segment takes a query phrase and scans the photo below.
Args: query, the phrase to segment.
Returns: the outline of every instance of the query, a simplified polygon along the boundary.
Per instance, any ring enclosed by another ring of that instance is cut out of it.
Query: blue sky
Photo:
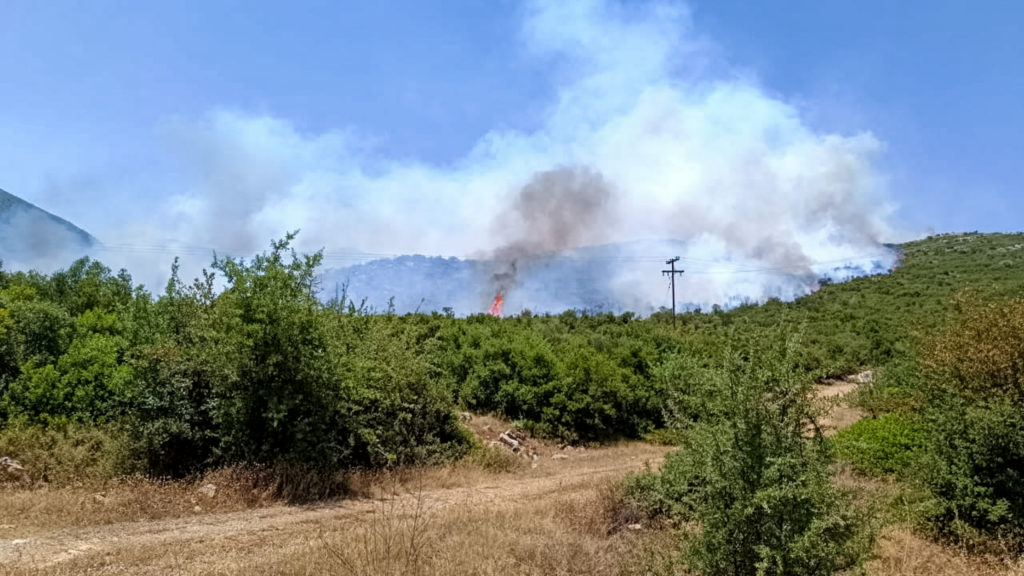
[[[349,174],[338,168],[358,156],[361,176],[402,163],[431,174],[469,163],[496,140],[509,147],[503,134],[559,133],[552,111],[579,73],[580,58],[564,57],[576,48],[539,42],[523,24],[537,6],[508,0],[431,3],[410,1],[340,2],[38,2],[7,0],[0,9],[0,186],[100,233],[122,220],[173,206],[186,214],[212,184],[194,166],[225,130],[276,139],[256,155],[282,150],[288,166],[302,162],[302,183],[322,173]],[[696,1],[671,7],[687,14],[661,30],[648,2],[619,2],[600,9],[627,24],[640,13],[660,38],[679,33],[685,47],[671,50],[668,68],[706,88],[724,80],[755,88],[762,99],[786,105],[780,116],[798,114],[801,127],[819,134],[872,135],[871,178],[884,181],[884,197],[899,209],[885,218],[895,230],[915,234],[927,231],[1020,231],[1022,139],[1024,132],[1024,4],[1013,2]],[[586,103],[584,110],[618,106]],[[465,172],[453,171],[448,180],[463,178]]]

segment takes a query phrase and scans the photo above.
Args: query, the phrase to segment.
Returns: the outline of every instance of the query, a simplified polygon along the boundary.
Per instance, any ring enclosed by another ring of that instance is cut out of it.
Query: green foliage
[[[787,353],[777,341],[767,350],[725,354],[724,365],[701,370],[710,399],[686,428],[681,449],[668,457],[659,475],[646,474],[633,479],[628,492],[646,512],[698,523],[701,529],[689,537],[684,556],[691,570],[701,574],[816,575],[833,574],[862,565],[874,539],[862,512],[854,507],[851,496],[837,489],[830,480],[830,453],[821,438],[805,437],[811,408],[808,398],[809,383],[793,369],[792,346]]]
[[[20,377],[9,385],[4,403],[5,410],[11,417],[24,417],[36,422],[51,423],[70,421],[82,423],[104,423],[117,417],[131,393],[131,368],[122,361],[128,343],[116,333],[116,317],[94,313],[87,313],[79,318],[76,337],[54,364],[38,365],[35,359],[24,366]]]
[[[182,474],[208,466],[240,462],[320,467],[377,466],[423,463],[462,455],[470,444],[455,418],[451,394],[433,375],[433,370],[414,334],[386,318],[347,313],[342,307],[324,306],[316,298],[315,271],[320,255],[300,257],[289,249],[290,236],[250,262],[227,259],[215,263],[228,282],[222,293],[214,294],[212,274],[186,287],[174,274],[156,308],[158,336],[137,349],[134,359],[137,398],[132,424],[151,470],[167,474]]]
[[[880,369],[875,370],[873,380],[859,386],[854,397],[855,404],[872,416],[876,416],[892,413],[910,414],[920,409],[924,401],[922,386],[923,381],[922,368],[918,359],[914,357],[896,359]]]
[[[318,300],[316,277],[319,255],[299,256],[290,249],[291,235],[252,260],[217,259],[211,273],[185,284],[175,272],[164,293],[154,297],[132,284],[131,277],[84,258],[51,275],[0,271],[0,430],[29,426],[40,430],[123,429],[133,453],[153,475],[178,475],[239,461],[300,468],[414,464],[459,457],[473,445],[453,415],[456,407],[502,415],[537,433],[577,443],[655,434],[670,443],[696,443],[702,434],[724,439],[724,423],[737,421],[736,410],[720,398],[732,380],[761,382],[750,367],[768,357],[779,333],[802,333],[771,370],[801,383],[875,367],[876,382],[862,387],[857,402],[881,423],[861,424],[836,440],[844,454],[872,473],[896,469],[910,442],[897,424],[910,417],[922,427],[931,461],[926,484],[966,522],[982,527],[981,517],[998,517],[992,526],[1012,524],[1013,513],[1000,516],[1000,501],[1014,497],[1015,481],[978,458],[1014,463],[1013,446],[975,445],[989,428],[1014,439],[1013,419],[995,420],[996,406],[982,403],[990,395],[1019,408],[1021,305],[1004,299],[1019,294],[1024,267],[1016,265],[1024,245],[1021,235],[956,235],[903,244],[903,265],[889,274],[823,285],[820,291],[788,304],[777,300],[707,313],[680,314],[674,327],[666,313],[640,320],[632,315],[566,313],[497,319],[483,315],[460,319],[452,314],[371,315],[341,294],[326,305]],[[683,463],[673,456],[664,474],[644,479],[653,509],[671,515],[694,514],[700,504],[688,475],[700,462]],[[810,459],[820,448],[781,443],[776,456],[795,450],[798,459]],[[814,475],[797,466],[783,481],[796,484]],[[972,507],[961,501],[968,493],[989,503]],[[737,376],[723,366],[744,365]],[[955,442],[940,442],[945,435],[958,435]],[[973,297],[955,299],[967,287]]]
[[[874,475],[897,474],[905,474],[911,471],[911,467],[918,459],[924,444],[925,428],[920,422],[898,413],[888,413],[876,419],[864,419],[837,433],[832,441],[838,456],[850,462],[861,472]]]
[[[1019,403],[998,397],[977,401],[965,401],[963,397],[950,396],[943,399],[933,398],[926,415],[927,431],[926,448],[918,476],[935,498],[928,520],[934,532],[973,544],[980,544],[987,540],[999,540],[1015,549],[1024,548],[1024,411]]]
[[[66,311],[55,303],[38,300],[16,300],[7,305],[11,343],[19,362],[32,361],[41,364],[54,363],[65,351],[73,333],[73,319]]]
[[[213,385],[213,418],[221,439],[219,449],[228,461],[271,463],[287,458],[319,464],[336,465],[345,458],[345,447],[335,442],[333,432],[344,425],[335,398],[338,388],[328,367],[327,348],[328,336],[315,295],[314,274],[321,257],[319,253],[301,258],[288,250],[289,237],[273,244],[270,253],[257,256],[251,263],[229,258],[215,261],[214,267],[224,275],[228,286],[216,301],[213,312],[218,320],[216,337],[224,339],[232,365]]]
[[[535,433],[574,442],[598,441],[621,437],[637,437],[662,424],[663,395],[660,386],[652,377],[661,358],[676,345],[672,339],[627,315],[581,315],[571,312],[555,317],[536,317],[528,315],[515,319],[498,320],[490,317],[475,317],[462,322],[450,322],[438,332],[433,349],[440,378],[447,379],[458,401],[470,410],[499,413],[524,425]]]
[[[957,320],[924,346],[925,375],[923,389],[927,402],[923,410],[926,433],[925,457],[918,471],[920,479],[936,499],[929,520],[934,531],[972,543],[998,539],[1003,546],[1024,550],[1024,353],[1024,299],[982,302],[976,294],[965,294],[957,299]]]
[[[348,407],[345,412],[350,432],[345,444],[352,453],[347,464],[367,466],[404,465],[435,462],[464,455],[471,445],[470,435],[458,423],[450,390],[434,376],[428,356],[416,342],[418,338],[414,332],[406,332],[398,318],[374,318],[357,316],[335,318],[336,324],[348,324],[348,328],[335,330],[335,361]]]

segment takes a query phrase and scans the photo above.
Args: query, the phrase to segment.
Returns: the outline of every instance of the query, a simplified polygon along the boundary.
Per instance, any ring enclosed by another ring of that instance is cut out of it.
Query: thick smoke
[[[494,288],[511,290],[507,311],[553,309],[576,304],[560,299],[566,289],[555,285],[516,299],[516,286],[539,282],[539,259],[551,274],[558,261],[539,255],[599,243],[622,243],[599,280],[620,307],[646,312],[667,303],[666,285],[659,272],[664,258],[681,255],[686,272],[679,287],[680,301],[703,307],[771,297],[789,298],[814,289],[817,279],[838,268],[862,272],[886,268],[893,260],[880,242],[892,238],[884,178],[875,167],[883,146],[871,133],[844,135],[818,132],[803,120],[800,109],[760,88],[748,75],[717,59],[714,44],[694,31],[685,5],[586,0],[575,2],[532,2],[527,7],[522,36],[525,52],[551,67],[560,84],[537,130],[496,129],[486,134],[460,159],[444,166],[379,157],[367,140],[347,131],[304,134],[285,119],[221,109],[202,119],[179,119],[162,130],[180,165],[147,177],[177,188],[153,214],[160,215],[126,230],[94,230],[110,246],[156,246],[141,258],[129,248],[98,255],[116,266],[167,272],[172,255],[193,256],[193,270],[208,262],[210,251],[247,256],[290,230],[301,229],[298,249],[326,249],[326,266],[346,266],[375,257],[413,253],[463,257],[495,256],[499,266],[482,275],[476,301],[493,298]],[[429,292],[433,287],[417,283],[402,289]],[[161,277],[142,277],[157,287]]]
[[[511,207],[498,213],[493,223],[496,237],[511,236],[511,241],[497,248],[489,259],[495,271],[490,275],[494,286],[492,292],[504,294],[517,286],[519,268],[525,261],[606,240],[613,216],[611,212],[612,194],[611,189],[599,173],[586,167],[564,167],[537,173],[514,197]]]

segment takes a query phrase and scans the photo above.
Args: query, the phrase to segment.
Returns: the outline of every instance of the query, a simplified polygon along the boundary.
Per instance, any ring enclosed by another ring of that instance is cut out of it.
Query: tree
[[[830,452],[815,429],[809,395],[811,382],[796,375],[790,344],[775,333],[767,335],[772,340],[756,349],[726,351],[720,364],[707,367],[691,364],[683,382],[700,381],[702,394],[707,394],[705,404],[688,403],[683,412],[681,449],[668,457],[659,478],[641,477],[632,488],[650,509],[673,514],[698,524],[700,529],[687,536],[684,557],[691,571],[710,576],[809,576],[828,575],[861,566],[874,540],[865,515],[855,508],[851,497],[830,483]]]

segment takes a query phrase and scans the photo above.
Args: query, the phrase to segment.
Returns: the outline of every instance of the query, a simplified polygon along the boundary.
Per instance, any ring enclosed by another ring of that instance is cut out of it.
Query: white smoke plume
[[[165,274],[171,253],[208,262],[209,248],[240,255],[252,254],[290,230],[300,229],[299,249],[325,248],[328,265],[348,264],[345,254],[421,254],[469,257],[495,255],[523,240],[513,229],[524,222],[514,207],[523,190],[539,177],[567,167],[593,175],[610,192],[600,218],[556,244],[530,248],[564,250],[595,244],[645,240],[620,254],[606,281],[624,307],[647,312],[667,303],[660,261],[679,254],[687,271],[680,284],[680,301],[703,306],[772,297],[790,298],[814,289],[817,279],[842,265],[857,271],[889,266],[893,260],[880,243],[891,236],[884,177],[875,166],[884,146],[869,132],[847,135],[817,132],[801,118],[800,110],[716,61],[714,48],[695,31],[685,5],[620,3],[588,0],[578,2],[532,2],[523,23],[523,45],[530,54],[556,66],[561,83],[539,129],[533,131],[495,130],[486,134],[457,162],[444,166],[378,157],[372,146],[346,130],[315,135],[300,132],[285,119],[221,109],[198,121],[176,121],[166,130],[189,178],[182,191],[166,201],[162,216],[151,223],[164,250],[155,260]],[[117,242],[138,243],[138,229],[121,234],[97,232],[101,239],[115,238],[103,260],[117,260]],[[512,294],[505,309],[562,305],[555,297],[543,305],[517,300]],[[663,244],[662,239],[682,240],[686,244]]]

